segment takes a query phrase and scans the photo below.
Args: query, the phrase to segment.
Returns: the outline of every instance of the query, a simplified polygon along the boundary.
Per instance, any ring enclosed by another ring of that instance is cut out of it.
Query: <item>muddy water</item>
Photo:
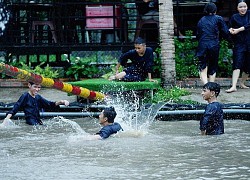
[[[1,167],[0,169],[1,179],[8,180],[29,180],[38,179],[42,180],[55,179],[123,179],[153,179],[231,179],[246,180],[250,178],[250,121],[230,120],[225,121],[225,134],[218,136],[200,136],[198,131],[199,121],[155,121],[146,129],[142,130],[128,130],[118,134],[105,140],[91,140],[87,137],[98,131],[100,127],[97,119],[83,118],[85,119],[71,119],[72,123],[55,120],[48,120],[45,122],[46,126],[42,126],[34,127],[26,125],[23,121],[16,122],[17,126],[10,128],[4,128],[0,130],[0,157]]]

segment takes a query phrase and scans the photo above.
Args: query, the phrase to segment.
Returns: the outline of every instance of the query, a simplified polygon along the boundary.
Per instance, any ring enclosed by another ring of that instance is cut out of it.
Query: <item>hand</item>
[[[10,126],[15,125],[13,121],[12,122],[9,118],[5,118],[2,124],[4,126]]]
[[[64,105],[67,106],[69,105],[69,101],[65,100],[62,100]]]
[[[229,31],[232,35],[233,33],[233,28],[230,28]]]
[[[236,28],[238,29],[231,28],[229,29],[230,33],[234,35],[240,33],[238,32],[244,31],[244,27],[240,27],[242,28]]]
[[[240,28],[236,29],[233,29],[233,34],[238,34],[240,32]]]
[[[229,29],[230,33],[234,35],[235,34],[237,34],[237,29],[231,28]]]
[[[3,120],[7,120],[7,121],[11,119],[7,117]]]

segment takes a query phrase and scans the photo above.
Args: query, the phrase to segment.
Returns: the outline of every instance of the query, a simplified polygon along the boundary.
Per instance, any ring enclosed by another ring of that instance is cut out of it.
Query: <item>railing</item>
[[[66,49],[72,48],[77,49],[81,49],[85,46],[90,49],[97,45],[99,49],[101,45],[131,45],[134,39],[133,35],[135,30],[136,18],[136,9],[132,2],[120,3],[122,2],[110,3],[72,2],[50,1],[39,3],[23,1],[7,2],[7,8],[9,11],[9,20],[4,31],[4,35],[0,38],[5,42],[0,45],[5,48],[18,47],[22,48],[29,47],[37,47],[41,48],[54,47],[60,47]],[[130,17],[128,17],[127,11],[130,11]]]
[[[135,0],[127,0],[112,2],[98,2],[51,0],[36,1],[14,0],[2,0],[0,5],[5,5],[9,13],[9,19],[2,36],[0,33],[0,51],[5,51],[14,54],[57,54],[60,59],[60,54],[69,53],[73,51],[114,50],[120,50],[125,51],[133,47],[133,43],[137,29],[138,13]],[[195,35],[197,21],[203,14],[204,5],[208,1],[190,0],[173,0],[175,27],[175,36],[183,36],[186,30],[193,30]],[[145,31],[159,31],[157,26],[150,25],[143,27]],[[154,39],[146,42],[150,45],[154,47],[158,46],[158,42],[159,36]],[[231,4],[234,0],[229,0],[223,4]],[[232,15],[232,6],[230,10],[228,14]],[[148,33],[149,37],[153,33]]]

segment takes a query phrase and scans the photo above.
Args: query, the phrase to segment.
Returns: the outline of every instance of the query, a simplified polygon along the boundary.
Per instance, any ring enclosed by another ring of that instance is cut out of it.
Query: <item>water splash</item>
[[[52,118],[51,121],[55,122],[61,125],[62,126],[64,125],[62,124],[70,125],[77,134],[82,135],[87,135],[88,133],[83,130],[79,125],[80,124],[78,124],[74,121],[67,119],[61,116],[59,116]]]
[[[154,120],[157,115],[157,112],[165,105],[165,101],[157,104],[147,105],[143,105],[139,96],[133,91],[130,93],[126,94],[120,93],[116,94],[113,96],[106,99],[105,100],[108,106],[114,106],[117,113],[117,116],[115,120],[116,122],[120,123],[124,130],[124,133],[128,133],[129,137],[132,133],[136,137],[144,136],[148,131],[149,126],[153,123]]]
[[[0,128],[12,128],[19,127],[19,126],[15,124],[12,120],[8,119],[4,119],[4,121],[0,124]]]
[[[0,36],[3,35],[3,32],[5,28],[5,25],[8,23],[9,19],[9,11],[8,11],[5,3],[4,2],[0,2]]]

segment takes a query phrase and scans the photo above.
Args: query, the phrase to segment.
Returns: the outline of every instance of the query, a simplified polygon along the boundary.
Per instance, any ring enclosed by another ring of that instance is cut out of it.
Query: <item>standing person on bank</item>
[[[240,84],[240,88],[246,89],[250,88],[249,87],[245,85],[245,83],[249,75],[250,71],[250,12],[246,3],[244,0],[239,0],[238,3],[237,7],[238,13],[233,15],[230,20],[229,24],[230,30],[234,44],[233,53],[233,69],[232,82],[232,86],[231,88],[226,90],[227,93],[231,93],[237,91],[237,82],[240,75],[240,71],[242,71],[242,78]]]
[[[207,14],[201,18],[198,23],[197,28],[197,34],[198,44],[196,56],[198,57],[199,63],[199,70],[200,78],[203,84],[206,84],[208,81],[208,77],[209,75],[209,80],[210,82],[214,82],[216,77],[216,73],[218,69],[219,50],[220,48],[219,34],[221,33],[223,37],[229,39],[229,34],[230,36],[229,30],[226,24],[221,16],[216,15],[217,8],[215,4],[213,3],[208,3],[205,5],[204,12]]]
[[[60,105],[64,105],[68,106],[69,102],[66,100],[62,100],[54,102],[47,100],[37,93],[41,90],[41,86],[40,84],[36,84],[32,82],[28,82],[29,91],[22,94],[18,101],[15,104],[12,110],[9,111],[5,119],[9,119],[13,116],[21,109],[23,109],[25,115],[26,123],[30,125],[43,125],[43,123],[41,119],[40,118],[40,113],[39,111],[43,108],[51,108],[51,109],[55,108]]]
[[[203,87],[202,93],[201,93],[204,100],[208,101],[208,105],[206,106],[203,118],[200,122],[200,125],[201,135],[217,135],[224,134],[224,128],[223,115],[222,104],[217,101],[217,96],[219,95],[220,91],[220,85],[214,82],[207,82]]]
[[[150,47],[146,47],[146,43],[145,40],[140,37],[139,37],[135,40],[134,45],[135,49],[129,51],[121,55],[116,66],[116,73],[115,75],[110,77],[109,79],[111,80],[115,80],[115,79],[119,80],[132,82],[135,81],[145,81],[148,75],[149,82],[157,82],[156,80],[152,79],[152,75],[151,74],[153,70],[154,58],[153,49]],[[131,60],[131,66],[128,67],[123,70],[125,71],[120,72],[118,71],[120,66],[126,66],[128,60]]]
[[[136,3],[137,9],[139,14],[143,20],[148,20],[153,19],[151,20],[159,21],[159,5],[158,0],[137,0]]]

